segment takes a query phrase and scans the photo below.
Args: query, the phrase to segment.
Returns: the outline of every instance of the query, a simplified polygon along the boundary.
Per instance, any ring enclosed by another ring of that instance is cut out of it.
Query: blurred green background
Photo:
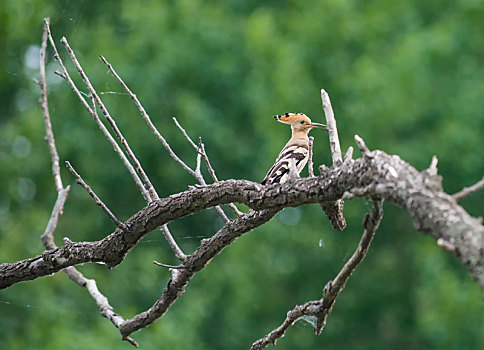
[[[260,181],[289,137],[289,128],[274,121],[272,115],[287,112],[305,112],[316,121],[322,122],[319,90],[325,87],[332,99],[343,149],[353,144],[353,134],[360,134],[371,148],[397,154],[422,171],[429,165],[432,156],[437,154],[446,192],[453,193],[483,177],[484,89],[484,0],[427,1],[281,0],[174,1],[2,0],[0,14],[0,263],[32,257],[44,251],[40,239],[56,197],[38,97],[38,55],[44,17],[51,16],[53,35],[75,81],[81,83],[58,40],[65,35],[162,196],[186,190],[193,180],[171,159],[140,118],[138,111],[97,56],[103,54],[139,97],[154,122],[180,156],[194,166],[195,153],[170,119],[175,115],[195,139],[201,135],[219,177]],[[362,217],[372,206],[362,199],[346,202],[347,229],[341,233],[333,231],[317,205],[284,210],[269,223],[240,238],[191,281],[185,294],[160,321],[133,335],[143,349],[247,349],[257,339],[281,323],[290,307],[319,297],[326,282],[335,275],[353,251],[360,237]],[[414,231],[409,215],[390,203],[385,204],[385,216],[370,253],[341,294],[321,336],[314,335],[310,324],[300,320],[278,343],[278,349],[484,349],[484,307],[480,290],[457,260],[436,246],[435,241]],[[0,290],[0,349],[131,349],[110,322],[101,317],[88,293],[60,273]],[[145,204],[119,160],[66,83],[53,73],[58,67],[49,49],[48,66],[49,104],[61,161],[69,160],[118,217],[125,220]],[[78,267],[89,278],[94,278],[118,313],[128,318],[148,308],[160,296],[170,273],[152,264],[153,259],[172,264],[177,263],[158,231],[147,236],[112,272],[101,265],[89,264]],[[74,184],[55,237],[59,245],[65,235],[73,240],[99,240],[115,228],[64,168],[63,181]],[[173,222],[171,229],[185,252],[193,252],[202,238],[212,235],[222,224],[213,209]],[[315,130],[315,163],[331,164],[327,136]],[[461,202],[473,216],[483,216],[484,198],[481,191]]]

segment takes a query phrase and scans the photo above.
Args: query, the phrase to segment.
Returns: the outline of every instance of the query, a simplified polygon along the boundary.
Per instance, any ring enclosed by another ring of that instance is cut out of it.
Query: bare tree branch
[[[458,201],[467,196],[484,188],[484,176],[482,179],[473,185],[469,187],[465,187],[460,191],[452,195],[455,200]]]
[[[342,154],[340,146],[339,138],[337,130],[336,121],[334,117],[334,113],[332,107],[329,96],[325,90],[321,88],[321,93],[322,107],[324,111],[326,120],[326,124],[328,129],[333,166],[337,166],[341,165],[342,161]]]
[[[48,106],[46,77],[45,70],[45,59],[48,39],[52,40],[50,32],[50,18],[44,19],[44,28],[40,56],[40,76],[39,85],[41,89],[41,96],[40,100],[46,132],[46,139],[52,159],[52,170],[56,189],[58,193],[58,196],[49,221],[41,239],[46,249],[52,250],[57,248],[54,239],[54,233],[59,219],[62,214],[63,210],[70,188],[70,186],[63,187],[62,181],[60,173],[59,158],[55,142]],[[69,266],[63,270],[70,279],[80,286],[86,288],[95,301],[101,312],[101,315],[107,318],[117,327],[125,320],[122,317],[114,313],[112,308],[109,304],[108,300],[98,289],[95,280],[87,279],[74,266]],[[131,338],[126,336],[126,341],[137,347],[139,345]],[[55,51],[58,58],[57,49]]]
[[[41,236],[41,241],[46,249],[56,249],[57,247],[55,243],[53,234],[56,228],[59,219],[63,212],[63,209],[68,196],[70,190],[70,186],[65,187],[58,191],[58,195],[48,223],[44,232]]]
[[[40,55],[40,73],[39,84],[41,92],[41,96],[39,102],[41,106],[46,134],[45,139],[47,143],[51,157],[52,167],[52,172],[54,179],[55,187],[58,194],[52,213],[46,228],[41,237],[41,240],[46,249],[53,249],[57,248],[55,243],[53,234],[56,228],[59,219],[62,214],[65,202],[67,198],[70,189],[70,185],[64,188],[60,174],[59,157],[56,147],[48,105],[47,91],[46,74],[45,65],[46,57],[47,41],[49,37],[49,27],[50,19],[46,17],[44,27]]]
[[[88,104],[79,90],[74,83],[69,74],[61,59],[51,35],[48,22],[46,24],[49,40],[55,52],[55,57],[60,64],[63,71],[62,75],[68,82],[71,87],[80,99],[116,152],[120,157],[123,163],[131,175],[141,193],[147,202],[158,199],[158,195],[132,151],[104,106],[100,100],[79,64],[72,50],[69,46],[65,37],[63,42],[86,85],[90,89],[91,93],[92,109]],[[131,154],[131,158],[137,166],[137,170],[133,166],[107,129],[101,121],[97,114],[96,105],[97,102],[103,113],[106,112],[105,116],[108,121],[128,153]],[[167,226],[168,225],[162,225],[161,230],[169,245],[180,260],[184,259],[185,255],[177,245]],[[140,178],[143,174],[148,191]],[[140,176],[138,176],[137,171],[140,172]]]
[[[207,153],[205,147],[204,143],[201,142],[201,138],[200,137],[201,153],[202,155],[205,160],[206,165],[209,172],[209,173],[214,181],[214,182],[218,182],[219,180],[216,175],[214,168],[212,166]],[[235,204],[231,203],[227,204],[232,210],[236,216],[240,217],[241,216],[245,214],[237,208]]]
[[[329,136],[333,167],[339,167],[342,163],[342,156],[336,122],[330,100],[329,96],[325,90],[321,88],[321,93],[322,107],[325,115]],[[342,199],[339,199],[333,202],[325,202],[320,204],[331,223],[333,228],[339,231],[343,231],[346,227],[346,221],[343,214],[344,207],[344,203]],[[324,168],[325,167],[320,167],[320,173]]]
[[[212,166],[207,153],[206,154],[205,146],[200,137],[199,142],[199,146],[196,145],[186,131],[181,125],[175,117],[172,117],[173,121],[183,134],[192,146],[198,153],[202,155],[205,160],[207,168],[211,177],[212,177],[213,181],[217,182],[219,181],[217,177],[214,169]],[[229,206],[237,216],[242,216],[244,213],[239,210],[233,203],[230,203]],[[228,219],[225,214],[221,215],[226,223]],[[203,180],[200,184],[204,185],[207,183]],[[200,172],[200,175],[203,179],[203,176]]]
[[[162,143],[165,148],[173,159],[182,166],[182,168],[197,179],[201,185],[206,185],[200,170],[200,155],[197,153],[197,165],[196,170],[192,169],[181,160],[171,148],[167,141],[155,127],[146,111],[137,97],[130,89],[114,69],[114,68],[101,54],[100,57],[103,62],[108,68],[128,94],[134,102],[142,117],[155,135]],[[186,256],[177,244],[169,230],[167,225],[162,225],[161,230],[171,248],[179,260],[183,261],[186,257]],[[224,221],[225,222],[230,221],[221,208],[217,206],[216,209],[219,213]],[[197,147],[184,131],[184,134],[194,147],[197,149]]]
[[[202,155],[205,161],[208,171],[214,182],[218,182],[219,181],[217,177],[214,169],[212,166],[207,153],[206,154],[205,146],[200,137],[199,140],[199,146],[196,145],[186,131],[181,125],[175,117],[172,117],[174,122],[188,141],[197,152]],[[244,215],[233,203],[230,203],[229,206],[237,216]],[[216,209],[220,214],[226,224],[229,220],[226,215],[221,208],[217,206]],[[197,172],[198,176],[196,177],[201,185],[206,185],[206,181],[205,181],[201,172]]]
[[[456,248],[454,253],[484,289],[484,228],[479,220],[471,217],[451,196],[443,192],[439,184],[425,172],[420,172],[396,156],[391,156],[379,150],[368,153],[365,157],[349,161],[340,167],[330,169],[318,177],[297,179],[288,183],[265,186],[246,180],[227,180],[205,186],[200,186],[153,202],[126,221],[127,230],[123,231],[119,229],[100,241],[94,242],[74,242],[56,250],[49,251],[38,257],[0,265],[0,288],[4,288],[16,283],[53,273],[63,268],[85,262],[104,262],[109,267],[113,267],[120,263],[128,252],[148,233],[157,227],[183,216],[217,205],[233,202],[242,203],[256,210],[267,209],[280,209],[285,207],[336,200],[351,190],[357,190],[358,196],[371,197],[377,196],[403,207],[413,219],[415,227],[421,232],[431,234],[436,240],[441,238],[453,244]]]
[[[62,190],[63,187],[60,175],[59,156],[57,151],[53,134],[51,121],[48,107],[47,90],[45,63],[48,33],[44,28],[40,54],[40,76],[39,83],[41,94],[40,102],[42,110],[46,133],[46,140],[52,160],[52,171],[55,183],[55,187],[58,192]],[[46,19],[47,26],[51,19]]]
[[[147,188],[151,200],[155,200],[159,198],[152,184],[134,153],[118,127],[116,123],[113,119],[88,78],[77,59],[77,58],[74,52],[71,48],[65,37],[62,37],[61,42],[65,47],[88,90],[96,102],[108,123],[111,127],[115,135],[123,147],[130,161],[134,166],[136,171]]]
[[[135,104],[140,112],[142,117],[148,125],[157,138],[161,141],[164,147],[168,152],[171,157],[183,167],[183,169],[193,176],[196,177],[195,171],[189,167],[186,163],[181,160],[172,149],[166,140],[157,129],[152,122],[151,119],[139,101],[137,97],[128,87],[116,72],[111,64],[102,56],[100,56],[102,61],[106,64],[109,69],[122,86],[128,93],[135,103]]]
[[[76,179],[76,182],[81,185],[92,198],[95,202],[104,212],[114,224],[122,229],[126,229],[126,226],[119,220],[116,217],[110,210],[102,201],[91,188],[82,178],[76,171],[70,163],[69,161],[66,161],[66,166]]]
[[[277,209],[263,211],[251,211],[239,218],[228,223],[213,236],[207,239],[203,240],[201,245],[194,253],[187,257],[182,269],[172,269],[172,279],[170,279],[162,295],[152,307],[146,311],[139,314],[125,322],[120,329],[123,339],[138,330],[145,327],[164,315],[171,306],[183,293],[187,284],[196,272],[202,269],[217,255],[226,247],[243,234],[269,221],[279,210]]]
[[[196,151],[199,152],[199,146],[197,146],[191,138],[186,131],[181,125],[176,118],[177,117],[172,117],[172,121],[173,120],[175,124],[182,133],[184,136]]]
[[[93,107],[93,111],[94,119],[102,130],[104,134],[112,145],[115,151],[119,155],[125,166],[128,170],[141,193],[148,204],[153,200],[149,193],[146,189],[137,173],[134,168],[125,155],[121,149],[99,118],[97,114],[96,105],[93,95],[91,99]],[[168,226],[169,225],[165,224],[160,227],[160,231],[161,231],[169,246],[172,250],[177,258],[183,261],[187,257],[179,247],[174,238],[169,230]],[[158,197],[158,194],[155,195]]]
[[[298,305],[287,313],[287,317],[281,325],[262,338],[253,343],[251,350],[261,350],[265,348],[270,344],[276,345],[276,341],[283,336],[289,327],[302,317],[307,316],[316,318],[315,332],[318,336],[325,326],[328,315],[332,310],[338,295],[344,288],[349,278],[367,254],[370,245],[381,221],[383,215],[382,206],[382,199],[374,201],[371,213],[366,215],[363,225],[364,231],[356,250],[335,278],[327,283],[324,289],[322,298],[321,299],[308,302],[302,305]]]
[[[172,265],[161,263],[157,261],[153,261],[154,264],[158,266],[165,267],[171,269],[185,269],[185,267],[182,263],[182,265]]]
[[[63,70],[62,74],[79,99],[96,123],[113,147],[116,152],[129,172],[135,183],[145,199],[149,200],[150,197],[148,192],[145,188],[135,170],[117,143],[99,118],[95,106],[91,107],[73,81],[68,72],[59,54],[51,34],[49,22],[45,21],[45,29],[47,32],[49,41],[55,53],[54,57],[58,62]],[[91,98],[93,102],[95,101]]]
[[[371,153],[364,141],[359,135],[355,135],[354,138],[355,141],[361,153],[366,157],[371,157]]]
[[[94,279],[88,279],[83,276],[83,274],[73,267],[69,267],[64,270],[70,279],[77,284],[82,287],[86,288],[93,299],[95,300],[96,304],[100,311],[101,316],[106,318],[118,329],[125,321],[123,317],[115,313],[107,298],[100,292]],[[138,347],[138,343],[130,337],[126,337],[124,340],[128,341],[131,344],[136,347]]]
[[[160,228],[160,229],[164,236],[169,246],[172,250],[177,258],[182,262],[186,260],[187,256],[180,248],[176,242],[173,236],[169,230],[167,223],[164,223]]]
[[[101,126],[102,126],[107,133],[107,136],[105,132],[105,134],[110,142],[114,147],[115,152],[119,154],[124,164],[127,168],[141,193],[145,199],[148,204],[153,200],[149,193],[146,189],[137,173],[132,165],[126,157],[119,146],[109,133],[100,120],[97,114],[96,105],[94,98],[91,95],[91,99],[96,122]],[[168,228],[167,224],[165,224],[160,227],[160,231],[161,231],[169,246],[172,250],[177,258],[182,261],[187,257],[179,247]],[[155,191],[157,198],[159,196]]]
[[[197,165],[196,172],[198,176],[199,183],[202,185],[206,185],[206,182],[200,168],[202,155],[207,160],[208,158],[205,151],[205,147],[202,141],[201,137],[199,137],[199,145],[197,149]],[[228,223],[230,220],[227,216],[223,210],[221,206],[216,206],[215,208],[225,223]],[[214,170],[212,169],[210,164],[209,171],[214,179],[215,182],[217,182]],[[184,131],[184,135],[189,138],[187,133],[185,132]],[[206,163],[209,165],[209,161]]]

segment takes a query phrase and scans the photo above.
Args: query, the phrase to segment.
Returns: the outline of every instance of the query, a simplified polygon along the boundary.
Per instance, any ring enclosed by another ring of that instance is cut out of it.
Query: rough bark
[[[255,210],[269,209],[270,211],[312,203],[318,203],[358,197],[377,197],[399,205],[410,214],[418,231],[431,235],[455,255],[469,271],[484,290],[484,229],[479,219],[473,218],[459,205],[453,197],[443,192],[440,177],[426,171],[420,172],[397,156],[391,156],[381,151],[375,151],[366,153],[362,158],[347,161],[337,168],[331,168],[325,173],[315,178],[302,178],[280,185],[265,186],[246,180],[228,180],[205,186],[201,186],[152,202],[126,221],[126,231],[119,228],[102,240],[94,242],[75,242],[67,241],[63,247],[45,252],[39,256],[22,261],[0,264],[0,288],[5,288],[15,283],[51,274],[69,266],[87,262],[103,262],[111,268],[119,264],[130,250],[149,232],[162,225],[178,218],[216,205],[236,202],[245,204]],[[192,256],[209,256],[220,246],[225,246],[217,235],[210,239],[210,245],[204,241]],[[251,229],[265,223],[256,215],[246,215],[235,221]],[[194,259],[204,264],[211,259]],[[227,231],[237,231],[228,223]]]

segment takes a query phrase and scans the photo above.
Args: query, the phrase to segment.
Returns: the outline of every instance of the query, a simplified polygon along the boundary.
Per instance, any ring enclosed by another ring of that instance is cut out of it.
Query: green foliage
[[[270,116],[285,112],[304,112],[317,121],[323,120],[318,89],[325,88],[332,98],[343,148],[353,145],[353,134],[360,134],[370,147],[396,154],[423,170],[436,153],[445,189],[452,193],[480,179],[484,172],[481,147],[484,129],[482,47],[484,4],[481,0],[433,1],[222,1],[88,1],[4,0],[0,9],[0,217],[0,262],[9,262],[40,254],[43,249],[39,238],[49,218],[55,195],[38,98],[36,55],[42,32],[42,18],[50,16],[55,40],[76,82],[82,85],[58,40],[65,35],[109,108],[162,196],[184,190],[194,181],[173,162],[142,121],[135,107],[97,56],[103,53],[140,99],[156,125],[181,157],[193,166],[196,156],[170,119],[175,115],[194,138],[202,136],[219,177],[261,180],[290,133]],[[186,293],[161,320],[134,336],[144,349],[241,349],[278,325],[292,306],[319,297],[325,282],[336,274],[359,240],[361,219],[371,204],[357,199],[346,204],[347,231],[335,234],[317,205],[285,210],[266,225],[240,238],[189,283]],[[480,290],[457,260],[437,247],[434,240],[415,233],[408,216],[402,209],[386,204],[383,222],[368,256],[338,300],[321,337],[315,337],[308,322],[299,321],[278,344],[278,349],[409,349],[478,349],[483,342],[484,307]],[[108,321],[102,318],[87,293],[60,273],[0,290],[0,347],[8,349],[80,348],[131,348]],[[65,82],[53,74],[58,67],[49,51],[48,63],[49,102],[61,161],[69,160],[120,219],[126,219],[145,204],[111,148]],[[159,232],[149,234],[116,270],[107,271],[104,266],[92,264],[79,267],[90,279],[94,277],[117,311],[126,318],[146,309],[158,298],[170,274],[150,261],[176,262]],[[114,230],[112,224],[75,183],[56,234],[58,245],[64,235],[74,240],[99,240]],[[210,236],[222,225],[213,209],[172,223],[173,232],[186,252],[194,251],[202,237]],[[326,136],[315,131],[315,164],[331,163]],[[482,192],[461,202],[470,213],[479,217],[484,211]],[[63,169],[64,183],[74,183],[72,177]]]

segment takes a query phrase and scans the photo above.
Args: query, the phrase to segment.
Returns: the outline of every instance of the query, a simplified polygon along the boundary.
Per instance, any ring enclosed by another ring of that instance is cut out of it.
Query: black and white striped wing
[[[308,145],[302,144],[287,144],[277,158],[274,164],[269,171],[262,182],[262,184],[284,183],[288,180],[290,172],[290,167],[291,162],[294,162],[296,169],[298,175],[302,170],[306,164],[308,159]]]

